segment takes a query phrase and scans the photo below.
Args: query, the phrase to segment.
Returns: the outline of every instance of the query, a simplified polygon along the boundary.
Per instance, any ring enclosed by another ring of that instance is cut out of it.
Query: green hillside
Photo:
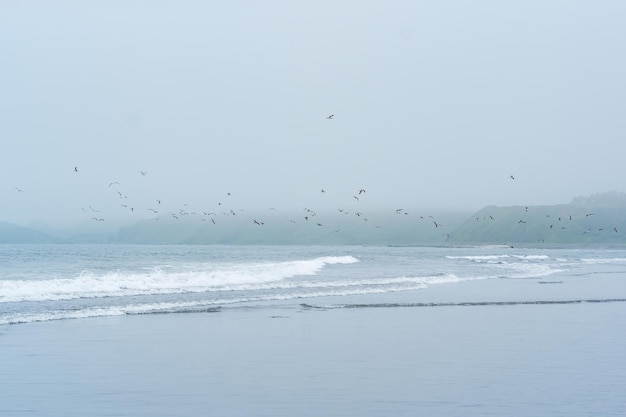
[[[598,202],[575,200],[569,204],[549,206],[536,206],[524,207],[520,206],[502,207],[488,206],[476,213],[451,233],[448,242],[462,244],[505,244],[526,243],[626,245],[626,208],[618,205],[609,205]]]
[[[192,216],[163,216],[157,219],[141,221],[120,230],[117,241],[124,243],[198,244],[288,244],[351,245],[444,245],[449,232],[463,222],[469,214],[468,212],[456,212],[438,213],[434,216],[419,216],[391,211],[366,214],[348,213],[264,212],[246,213],[230,216],[221,215],[206,217],[200,215]]]

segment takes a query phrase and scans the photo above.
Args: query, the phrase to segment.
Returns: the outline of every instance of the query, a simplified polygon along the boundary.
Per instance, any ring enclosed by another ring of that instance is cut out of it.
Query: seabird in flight
[[[333,119],[334,115],[335,114],[332,114],[328,116],[327,115],[326,119]]]
[[[147,175],[148,172],[146,171],[136,171],[139,173],[143,176]]]

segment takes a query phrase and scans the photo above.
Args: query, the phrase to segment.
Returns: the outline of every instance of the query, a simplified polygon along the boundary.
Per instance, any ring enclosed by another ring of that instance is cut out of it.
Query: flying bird
[[[74,172],[78,172],[78,169],[75,165],[74,170]]]
[[[110,183],[109,184],[109,188],[113,185],[119,185],[119,183],[117,182],[112,182]]]
[[[334,118],[334,114],[332,114],[328,116],[327,115],[326,119],[333,119]]]
[[[148,172],[146,171],[136,171],[143,176],[147,175]]]

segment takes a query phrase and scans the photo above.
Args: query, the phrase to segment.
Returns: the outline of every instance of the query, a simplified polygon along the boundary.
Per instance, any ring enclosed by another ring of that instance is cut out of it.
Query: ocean
[[[226,246],[139,245],[0,245],[0,415],[14,416],[416,416],[503,415],[626,416],[626,332],[626,251],[598,249],[542,249],[499,247]]]

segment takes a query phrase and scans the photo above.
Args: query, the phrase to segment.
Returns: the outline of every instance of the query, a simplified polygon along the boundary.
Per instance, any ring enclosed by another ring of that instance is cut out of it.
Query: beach
[[[626,384],[626,339],[622,333],[626,317],[626,258],[621,250],[482,247],[449,248],[254,246],[13,245],[1,247],[0,312],[0,415],[61,416],[329,416],[588,415],[619,416],[626,412],[622,389]]]
[[[440,306],[427,307],[373,304],[368,307],[310,308],[299,302],[236,305],[205,313],[153,314],[28,323],[0,327],[0,349],[3,355],[0,415],[71,416],[321,416],[505,415],[510,416],[547,415],[624,415],[626,408],[623,390],[626,380],[626,344],[622,329],[626,319],[626,303],[606,301],[589,303]],[[392,297],[404,304],[414,299],[431,302],[519,299],[522,291],[528,301],[569,285],[576,294],[577,277],[560,275],[561,284],[541,285],[533,280],[517,280],[513,292],[508,280],[471,282],[433,288],[426,295],[418,291],[372,298],[387,303]],[[606,273],[596,278],[606,281],[589,296],[598,300],[625,290],[623,277]],[[344,298],[324,300],[331,307]]]

